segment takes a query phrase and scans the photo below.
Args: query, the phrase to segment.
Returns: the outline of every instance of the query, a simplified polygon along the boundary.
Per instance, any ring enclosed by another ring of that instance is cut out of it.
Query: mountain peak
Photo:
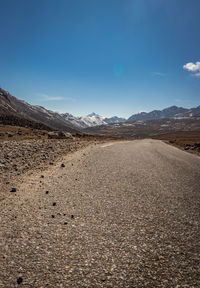
[[[93,112],[89,114],[88,113],[87,117],[97,116],[101,116],[99,115],[94,112]]]

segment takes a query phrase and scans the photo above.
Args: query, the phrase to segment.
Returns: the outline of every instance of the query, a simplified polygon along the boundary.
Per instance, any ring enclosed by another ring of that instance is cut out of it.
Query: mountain
[[[104,121],[104,117],[101,116],[93,112],[94,113],[89,114],[86,116],[80,117],[81,121],[83,121],[87,127],[97,126],[101,125],[106,124]]]
[[[83,130],[84,132],[88,133],[105,135],[125,137],[131,137],[135,138],[140,137],[150,137],[155,135],[174,132],[181,131],[200,131],[200,106],[194,108],[188,109],[180,107],[173,106],[162,110],[155,110],[148,113],[146,112],[142,112],[138,114],[132,115],[126,122],[118,123],[107,123],[109,124],[93,127],[89,127]]]
[[[93,113],[86,115],[88,116],[76,117],[68,113],[62,114],[61,115],[65,120],[70,122],[71,123],[75,126],[81,129],[92,127],[96,126],[105,125],[109,123],[118,123],[126,121],[126,119],[115,116],[110,118],[106,118],[97,114],[93,112]]]
[[[45,109],[44,107],[31,105],[24,101],[18,99],[10,94],[6,91],[1,88],[0,89],[0,116],[5,118],[6,116],[7,120],[11,117],[13,119],[22,119],[20,120],[22,123],[23,119],[27,120],[41,123],[53,129],[59,130],[63,130],[71,132],[77,132],[78,130],[69,122],[63,119],[63,117],[58,113]]]
[[[81,117],[76,117],[69,113],[63,113],[65,114],[60,114],[63,119],[68,122],[69,122],[76,127],[80,129],[88,127],[81,119]]]
[[[135,114],[128,118],[127,122],[140,121],[153,120],[165,118],[170,118],[175,116],[179,114],[183,114],[189,111],[188,110],[188,109],[180,107],[175,106],[171,106],[171,107],[166,108],[162,110],[154,110],[150,112],[143,112],[136,114]]]
[[[103,117],[94,113],[88,114],[90,115],[80,117],[76,117],[68,113],[63,113],[65,114],[61,114],[61,115],[64,119],[80,129],[83,129],[88,127],[92,127],[94,126],[106,124],[103,119],[104,119]]]
[[[175,117],[180,118],[188,118],[198,116],[200,116],[200,106],[197,106],[197,107],[189,109],[183,113],[181,113],[175,116]]]
[[[98,126],[93,127],[89,127],[83,130],[85,132],[91,134],[96,134],[113,136],[138,138],[149,137],[156,135],[181,131],[200,131],[200,116],[195,115],[191,117],[182,117],[178,118],[174,117],[142,121],[140,120],[133,122],[114,123]]]
[[[110,118],[104,118],[104,122],[108,123],[106,124],[115,123],[122,123],[126,121],[126,119],[125,118],[121,118],[116,116],[114,116]]]

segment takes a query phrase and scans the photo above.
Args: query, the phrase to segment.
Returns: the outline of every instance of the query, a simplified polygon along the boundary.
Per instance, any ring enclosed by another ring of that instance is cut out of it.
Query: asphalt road
[[[200,174],[200,158],[156,140],[139,140],[137,141],[113,143],[94,146],[66,157],[61,162],[42,173],[44,177],[38,172],[24,178],[23,182],[17,184],[17,193],[11,193],[5,200],[0,202],[1,216],[0,240],[1,245],[0,264],[0,287],[10,288],[15,287],[49,287],[53,288],[62,287],[115,287],[119,288],[132,287],[174,287],[178,288],[189,287],[200,287],[200,236],[199,232]],[[63,162],[65,167],[60,167]]]

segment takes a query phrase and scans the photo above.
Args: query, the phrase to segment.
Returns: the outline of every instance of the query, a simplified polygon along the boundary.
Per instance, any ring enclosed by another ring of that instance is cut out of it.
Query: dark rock
[[[46,191],[46,194],[50,193],[48,192],[50,191]]]
[[[69,222],[64,222],[64,225],[67,225],[68,223]]]
[[[71,219],[74,219],[74,215],[71,215]]]
[[[56,206],[56,202],[53,202],[52,206]]]
[[[55,216],[53,215],[50,217],[55,218]]]
[[[65,167],[65,164],[63,163],[62,162],[61,167]]]
[[[9,191],[12,192],[16,192],[16,188],[13,188]]]
[[[17,280],[17,284],[21,284],[23,281],[22,277],[19,277]]]
[[[44,178],[44,174],[43,176],[42,174],[40,178]]]
[[[66,138],[73,139],[73,137],[71,133],[62,131],[51,131],[53,132],[48,132],[48,138],[51,139],[62,139]]]
[[[8,132],[7,133],[8,137],[13,137],[14,135],[14,133]]]
[[[200,142],[197,142],[195,143],[194,144],[195,147],[200,147]]]

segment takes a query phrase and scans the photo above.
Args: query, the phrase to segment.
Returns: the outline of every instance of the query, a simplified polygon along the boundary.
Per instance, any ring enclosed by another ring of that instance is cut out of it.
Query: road
[[[43,172],[35,172],[31,175],[24,178],[23,182],[18,184],[16,193],[10,193],[8,197],[0,203],[1,213],[1,236],[0,287],[49,287],[53,288],[62,287],[115,287],[119,288],[132,287],[200,287],[199,207],[200,199],[200,158],[180,150],[157,140],[137,140],[126,142],[116,142],[105,144],[99,144],[65,157],[61,162]]]

